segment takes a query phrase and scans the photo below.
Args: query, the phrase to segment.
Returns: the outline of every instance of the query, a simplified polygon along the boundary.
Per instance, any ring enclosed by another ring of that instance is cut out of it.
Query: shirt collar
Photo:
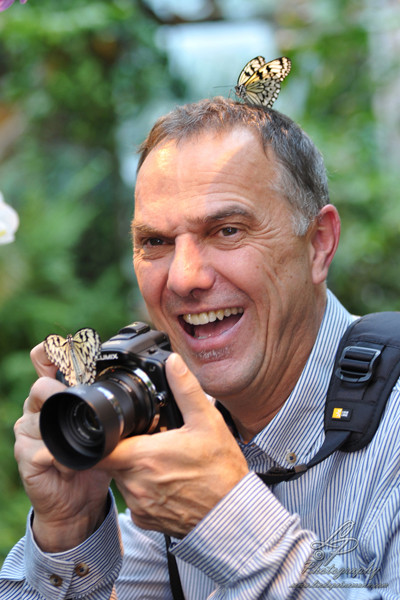
[[[258,454],[262,452],[280,466],[286,467],[307,462],[316,454],[324,439],[324,413],[326,394],[332,370],[337,347],[342,336],[353,318],[328,289],[327,298],[327,303],[322,322],[313,348],[301,375],[297,383],[284,405],[267,426],[247,445],[241,444],[245,455]]]

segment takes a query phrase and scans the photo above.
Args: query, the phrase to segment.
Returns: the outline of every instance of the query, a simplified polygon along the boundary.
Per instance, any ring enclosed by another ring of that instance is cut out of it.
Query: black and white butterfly
[[[281,83],[289,73],[291,68],[291,60],[285,56],[266,62],[263,56],[258,56],[249,61],[240,73],[235,90],[236,95],[249,104],[267,107],[271,107],[279,95]]]
[[[96,373],[96,361],[100,352],[101,342],[99,334],[93,329],[89,328],[82,328],[73,335],[68,334],[66,339],[59,335],[54,334],[47,336],[44,342],[44,349],[49,360],[58,367],[61,372],[70,386],[81,384],[86,384],[93,383]]]

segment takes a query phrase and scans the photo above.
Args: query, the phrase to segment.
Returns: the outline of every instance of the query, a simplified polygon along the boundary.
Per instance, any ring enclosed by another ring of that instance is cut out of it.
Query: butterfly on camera
[[[263,56],[258,56],[249,61],[240,73],[235,90],[236,95],[249,104],[267,107],[271,107],[279,95],[281,82],[284,80],[291,70],[291,60],[285,56],[266,62]]]
[[[44,348],[47,356],[50,361],[55,364],[63,375],[67,383],[71,386],[79,384],[88,384],[93,383],[96,373],[96,362],[100,353],[101,343],[100,336],[94,329],[88,328],[82,328],[73,335],[69,334],[66,339],[59,335],[53,334],[46,337],[44,341]]]

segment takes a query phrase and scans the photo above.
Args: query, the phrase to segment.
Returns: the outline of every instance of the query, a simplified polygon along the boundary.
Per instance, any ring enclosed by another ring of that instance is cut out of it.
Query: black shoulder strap
[[[384,312],[366,315],[353,323],[348,329],[345,340],[340,343],[338,351],[338,364],[333,374],[328,392],[325,416],[325,430],[350,430],[351,435],[341,449],[348,452],[359,450],[369,444],[377,429],[388,398],[400,375],[400,312]]]
[[[169,549],[171,542],[170,536],[165,534],[164,536],[166,544],[168,567],[170,581],[170,585],[173,597],[174,600],[185,600],[181,584],[180,577],[178,569],[176,560],[174,555],[170,553]]]
[[[326,458],[337,450],[352,452],[365,447],[372,439],[378,426],[387,401],[396,382],[400,376],[400,312],[383,312],[370,314],[358,319],[351,324],[340,341],[328,390],[325,411],[325,440],[316,456],[306,465],[300,465],[291,469],[274,468],[265,474],[258,474],[265,483],[271,485],[297,477]]]

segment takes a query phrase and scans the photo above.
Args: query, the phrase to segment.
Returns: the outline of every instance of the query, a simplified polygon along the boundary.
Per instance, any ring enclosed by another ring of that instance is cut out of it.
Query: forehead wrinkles
[[[194,139],[175,141],[169,140],[154,148],[145,160],[139,172],[136,190],[136,216],[152,212],[152,200],[172,202],[174,197],[188,200],[192,197],[201,204],[202,200],[213,199],[217,200],[244,201],[250,208],[256,198],[257,209],[261,208],[264,198],[267,203],[269,197],[281,191],[279,168],[273,151],[264,149],[258,137],[252,131],[236,129],[224,134],[206,135],[198,136]]]

